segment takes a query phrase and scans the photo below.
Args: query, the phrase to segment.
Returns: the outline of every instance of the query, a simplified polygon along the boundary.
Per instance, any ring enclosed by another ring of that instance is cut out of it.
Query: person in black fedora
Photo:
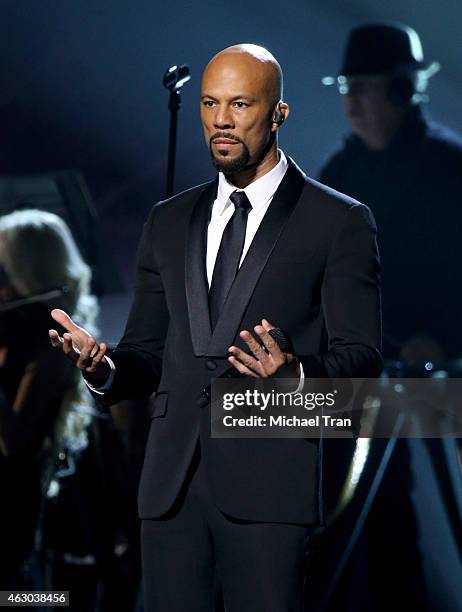
[[[323,79],[325,85],[337,86],[351,131],[340,148],[325,163],[319,175],[320,182],[368,203],[377,220],[382,266],[381,270],[384,355],[388,368],[399,366],[399,375],[423,376],[441,367],[448,367],[461,353],[459,326],[462,291],[460,280],[460,263],[462,259],[462,208],[460,204],[462,189],[462,138],[445,127],[431,122],[423,111],[423,104],[428,101],[428,82],[440,69],[440,63],[424,59],[421,41],[416,31],[405,25],[393,23],[374,23],[360,26],[351,31],[348,37],[341,66],[337,74]],[[398,602],[412,609],[427,610],[425,585],[420,558],[415,511],[411,494],[413,483],[410,456],[413,441],[398,442],[366,524],[362,545],[367,552],[369,578],[368,583],[373,601],[369,609],[388,610]],[[438,440],[431,440],[425,445],[433,457],[438,453]],[[385,557],[394,558],[386,571],[381,560]]]
[[[351,130],[343,145],[324,165],[319,175],[320,181],[369,204],[377,219],[382,258],[384,352],[386,357],[404,360],[408,368],[415,370],[438,366],[460,355],[460,342],[453,330],[458,321],[458,303],[462,296],[462,289],[457,281],[462,252],[460,236],[462,172],[462,139],[443,126],[428,122],[421,105],[428,100],[427,91],[429,80],[440,68],[438,61],[425,61],[419,36],[412,28],[400,24],[378,23],[359,26],[349,34],[342,64],[337,76],[323,78],[323,84],[337,86]]]

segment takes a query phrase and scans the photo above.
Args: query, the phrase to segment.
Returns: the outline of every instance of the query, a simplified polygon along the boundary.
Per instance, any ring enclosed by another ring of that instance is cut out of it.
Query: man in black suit
[[[232,366],[243,375],[265,378],[285,374],[300,378],[308,377],[376,376],[381,370],[378,262],[374,221],[367,207],[311,180],[277,148],[277,131],[288,116],[289,107],[282,99],[282,71],[270,52],[254,45],[237,45],[218,53],[207,66],[202,79],[201,118],[207,143],[219,175],[214,181],[193,188],[153,207],[146,223],[138,254],[138,274],[134,300],[123,339],[108,358],[105,347],[78,327],[61,311],[53,311],[53,317],[69,330],[61,339],[54,330],[49,331],[53,345],[62,347],[106,404],[156,393],[139,495],[147,611],[211,611],[214,574],[219,576],[228,612],[300,610],[305,551],[311,528],[322,520],[321,449],[316,439],[219,439],[210,437],[210,405],[203,401],[202,390]],[[290,336],[294,354],[284,354],[269,332],[276,323]]]

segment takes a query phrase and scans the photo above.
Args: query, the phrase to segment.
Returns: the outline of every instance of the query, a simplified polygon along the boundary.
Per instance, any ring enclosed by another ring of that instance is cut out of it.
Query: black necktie
[[[238,271],[245,239],[247,220],[251,205],[244,191],[234,191],[230,196],[231,201],[235,207],[235,211],[227,224],[223,233],[214,268],[209,294],[210,317],[212,328],[214,328],[233,282]]]

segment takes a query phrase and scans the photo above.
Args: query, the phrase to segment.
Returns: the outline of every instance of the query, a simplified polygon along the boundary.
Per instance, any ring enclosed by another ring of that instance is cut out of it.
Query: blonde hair
[[[96,319],[98,312],[97,299],[90,293],[91,269],[83,260],[75,241],[65,221],[55,214],[38,209],[26,209],[13,212],[0,218],[0,264],[4,269],[10,283],[20,298],[33,296],[60,289],[60,293],[54,297],[46,298],[45,303],[51,308],[60,308],[68,312],[73,319],[92,333],[96,333]],[[85,447],[88,442],[86,430],[91,421],[92,401],[77,369],[73,386],[69,388],[62,402],[60,413],[55,423],[52,439],[45,440],[44,445],[49,448],[64,445],[71,446],[80,440],[80,446]]]
[[[27,209],[13,212],[0,218],[0,263],[3,267],[9,280],[19,297],[26,297],[58,289],[62,290],[61,295],[49,300],[50,308],[61,308],[78,318],[83,325],[92,327],[97,316],[97,301],[90,293],[91,270],[83,260],[67,224],[57,214],[35,209]]]

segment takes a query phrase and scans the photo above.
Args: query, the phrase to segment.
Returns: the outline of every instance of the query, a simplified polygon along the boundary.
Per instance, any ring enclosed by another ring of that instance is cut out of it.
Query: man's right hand
[[[53,329],[48,330],[51,343],[53,347],[60,347],[69,359],[79,368],[86,379],[92,384],[96,386],[102,386],[107,380],[111,370],[105,356],[107,349],[107,345],[103,342],[98,344],[93,336],[84,329],[75,324],[67,313],[59,309],[54,309],[51,313],[52,318],[64,328],[66,331],[61,338],[57,331]]]

